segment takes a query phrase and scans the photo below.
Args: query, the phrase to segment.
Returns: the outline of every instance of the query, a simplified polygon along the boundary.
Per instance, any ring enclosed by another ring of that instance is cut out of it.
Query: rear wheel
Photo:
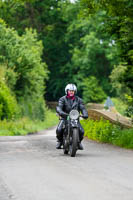
[[[70,153],[71,157],[75,157],[77,149],[78,149],[79,136],[79,132],[78,128],[73,128],[72,140],[70,146]]]
[[[64,154],[68,154],[68,150],[64,149]]]

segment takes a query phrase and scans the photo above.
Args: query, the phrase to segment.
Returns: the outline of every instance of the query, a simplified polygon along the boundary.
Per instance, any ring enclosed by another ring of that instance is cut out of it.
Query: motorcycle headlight
[[[76,110],[72,110],[69,115],[70,117],[70,119],[75,120],[79,118],[79,112]]]

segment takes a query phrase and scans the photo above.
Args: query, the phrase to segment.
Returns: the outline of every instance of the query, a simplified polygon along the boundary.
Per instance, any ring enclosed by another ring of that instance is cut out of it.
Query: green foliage
[[[107,97],[102,88],[102,87],[99,86],[99,82],[98,81],[95,77],[91,76],[88,78],[86,78],[83,82],[83,98],[85,103],[92,102],[98,103],[99,102],[103,102],[103,100]]]
[[[10,90],[6,84],[4,74],[4,67],[3,69],[0,65],[0,120],[6,119],[10,120],[14,120],[18,115],[19,113],[19,109],[15,98]]]
[[[104,30],[104,32],[106,32],[110,34],[112,39],[115,41],[115,45],[119,46],[120,50],[120,54],[121,62],[122,64],[118,65],[113,71],[111,76],[112,80],[115,80],[113,84],[114,87],[114,85],[118,86],[117,93],[117,94],[122,92],[123,96],[126,94],[133,97],[132,93],[133,89],[133,47],[132,43],[133,33],[133,1],[125,0],[101,0],[96,1],[94,0],[81,0],[82,9],[81,12],[82,12],[81,16],[84,16],[83,12],[85,11],[85,15],[88,17],[90,14],[94,16],[96,15],[94,14],[102,10],[106,11],[106,18],[103,18]],[[115,79],[116,76],[116,81]]]
[[[85,131],[85,136],[87,136],[91,139],[92,139],[103,142],[109,142],[110,140],[111,135],[113,130],[113,125],[108,121],[102,120],[98,121],[90,120],[84,120],[80,122],[82,123],[80,124],[82,124]]]
[[[125,113],[127,116],[132,118],[132,122],[133,120],[133,95],[129,95],[127,93],[125,96],[126,100],[128,103],[128,105],[126,109]]]
[[[35,120],[37,119],[42,121],[44,120],[46,115],[45,110],[46,112],[46,106],[44,101],[43,98],[39,97],[41,98],[37,97],[39,98],[34,97],[34,98],[29,96],[29,97],[25,99],[23,98],[19,99],[19,105],[21,109],[21,113],[22,117],[25,116],[25,117],[29,117],[30,119]]]
[[[133,149],[133,137],[132,132],[133,134],[133,129],[122,129],[124,130],[118,129],[113,129],[115,130],[111,133],[113,133],[113,137],[111,143],[115,145],[127,148],[129,148]]]
[[[123,96],[126,90],[127,90],[124,84],[120,81],[121,79],[124,75],[126,68],[126,62],[124,66],[124,64],[117,65],[119,66],[114,66],[114,67],[111,73],[110,77],[112,84],[113,90],[115,90],[117,96],[123,95],[122,96],[121,98],[123,98]]]
[[[56,112],[54,112],[50,110],[46,110],[46,116],[44,121],[35,120],[33,121],[26,117],[16,121],[8,121],[6,120],[0,121],[0,136],[7,136],[22,135],[26,135],[30,133],[36,133],[38,131],[46,129],[53,126],[57,125],[58,121],[58,119],[55,113]]]
[[[47,66],[41,59],[43,47],[41,41],[38,41],[37,37],[37,33],[31,29],[30,30],[26,29],[25,33],[20,37],[14,29],[8,28],[4,25],[0,23],[0,64],[4,66],[5,70],[4,77],[8,86],[9,87],[19,103],[22,102],[21,108],[25,106],[29,107],[29,117],[33,118],[37,117],[39,119],[44,120],[44,102],[43,98],[45,91],[45,82],[48,76]],[[24,109],[21,110],[25,117]],[[23,103],[22,101],[23,98]]]
[[[61,4],[62,0],[54,1],[56,0],[49,0],[41,1],[43,0],[21,1],[16,1],[4,2],[0,10],[0,15],[10,26],[15,28],[21,36],[23,34],[26,27],[30,28],[31,27],[37,30],[39,39],[41,39],[45,48],[43,52],[43,59],[47,64],[50,70],[49,79],[47,83],[47,99],[53,100],[52,98],[56,99],[62,94],[61,85],[63,89],[63,79],[67,76],[59,73],[62,66],[67,62],[69,58],[68,47],[64,39],[64,35],[66,31],[67,25],[66,21],[62,19],[62,12],[60,2]]]
[[[36,95],[40,95],[40,93],[44,92],[44,81],[47,77],[47,71],[46,64],[41,62],[42,49],[42,45],[40,41],[37,41],[37,34],[30,29],[30,30],[27,29],[25,33],[21,36],[22,37],[18,36],[17,32],[12,29],[6,27],[2,25],[0,25],[0,39],[1,37],[0,44],[0,63],[6,63],[7,67],[13,70],[17,73],[17,78],[14,82],[15,86],[15,92],[19,97],[23,96],[32,95],[30,96]]]
[[[109,76],[113,67],[113,65],[118,63],[118,58],[119,52],[115,45],[113,43],[109,36],[106,32],[103,32],[103,19],[106,15],[105,12],[100,12],[94,16],[92,17],[94,18],[84,19],[78,19],[78,18],[72,21],[68,28],[68,32],[67,33],[66,38],[70,45],[70,51],[72,55],[71,61],[70,65],[66,65],[65,67],[68,68],[69,66],[69,76],[79,87],[82,96],[82,81],[86,78],[90,76],[95,76],[100,83],[105,93],[109,94],[107,95],[112,95],[111,90],[111,85],[109,80]],[[62,68],[64,69],[65,73],[67,69]],[[71,75],[76,74],[73,76]]]
[[[45,48],[43,52],[43,58],[47,64],[50,71],[49,78],[47,82],[46,95],[47,100],[56,100],[64,94],[64,86],[70,82],[74,82],[78,87],[78,94],[82,96],[82,91],[81,80],[90,76],[95,76],[99,81],[105,93],[108,93],[108,95],[112,95],[111,89],[111,85],[108,78],[112,70],[113,64],[117,64],[118,60],[118,52],[116,46],[112,42],[112,40],[105,30],[103,32],[103,21],[106,17],[106,12],[100,12],[91,18],[87,19],[79,19],[80,6],[80,2],[71,3],[69,0],[67,1],[57,0],[59,1],[51,0],[34,0],[32,1],[13,1],[3,2],[0,11],[0,15],[6,22],[8,24],[18,30],[19,34],[23,34],[26,27],[31,27],[37,30],[39,39],[41,39]],[[18,87],[24,87],[17,81],[20,86]]]
[[[6,64],[4,63],[5,64],[0,64],[0,68],[1,76],[3,76],[3,78],[5,81],[7,85],[13,93],[13,90],[14,92],[16,82],[18,77],[18,74],[13,67],[13,70],[12,68],[8,68]]]
[[[123,83],[123,78],[126,79],[125,76],[125,72],[127,72],[127,70],[128,66],[123,64],[124,65],[120,65],[114,68],[111,74],[110,79],[111,77],[112,85],[113,87],[116,92],[117,96],[120,96],[124,103],[126,103],[126,108],[121,109],[125,111],[121,113],[129,117],[133,118],[133,95],[131,87],[132,89],[132,81],[130,80],[125,83],[124,81]],[[132,78],[132,72],[128,77],[131,76]]]
[[[20,55],[19,58],[15,57],[16,62],[12,61],[9,63],[5,61],[16,74],[11,76],[11,71],[7,73],[13,89],[18,96],[22,97],[21,92],[28,98],[32,95],[37,93],[44,84],[38,82],[38,75],[40,80],[42,80],[41,73],[41,67],[38,67],[39,60],[36,62],[35,57],[39,58],[41,55],[47,64],[50,71],[49,75],[50,79],[47,81],[46,98],[49,100],[56,100],[64,94],[64,88],[67,83],[74,82],[78,87],[78,94],[82,97],[84,89],[82,85],[83,80],[91,76],[96,77],[103,91],[110,96],[127,93],[130,97],[131,95],[133,78],[132,67],[133,55],[132,46],[133,28],[132,12],[132,3],[127,0],[115,0],[106,1],[86,0],[76,1],[74,4],[69,1],[56,0],[47,0],[43,1],[39,0],[26,1],[16,0],[11,1],[0,1],[0,17],[10,26],[15,28],[23,38],[21,41],[18,35],[17,43],[19,51],[11,50],[10,43],[16,44],[14,40],[9,38],[9,49],[11,55]],[[36,29],[38,36],[35,32],[27,30],[25,34],[25,27]],[[38,41],[37,37],[43,41],[40,45]],[[112,83],[108,79],[112,71],[111,79]],[[43,54],[42,53],[42,43],[44,47]],[[47,74],[43,75],[46,81]],[[113,70],[113,65],[118,66]],[[39,83],[37,87],[34,82]],[[33,61],[37,67],[34,67]],[[17,48],[15,44],[13,48]],[[31,46],[30,50],[27,46]],[[46,67],[44,65],[45,71],[46,73]],[[112,90],[112,84],[113,88],[118,88]],[[33,76],[33,81],[30,77]],[[10,80],[12,76],[14,79]]]
[[[121,99],[123,98],[111,98],[112,102],[113,102],[116,109],[120,114],[124,116],[125,114],[126,116],[126,110],[128,107],[126,103]]]
[[[111,144],[127,148],[133,148],[133,129],[122,129],[118,126],[111,124],[109,121],[101,119],[100,121],[88,120],[82,120],[81,123],[82,124],[85,131],[85,136],[86,136],[91,139],[94,140],[107,143],[111,143]]]

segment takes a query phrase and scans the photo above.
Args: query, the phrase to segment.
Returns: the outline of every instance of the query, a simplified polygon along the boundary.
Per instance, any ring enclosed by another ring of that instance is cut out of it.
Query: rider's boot
[[[58,140],[56,145],[56,149],[61,149],[62,143],[63,142]]]
[[[82,143],[81,145],[81,141],[78,145],[78,149],[81,150],[83,150],[84,149]]]

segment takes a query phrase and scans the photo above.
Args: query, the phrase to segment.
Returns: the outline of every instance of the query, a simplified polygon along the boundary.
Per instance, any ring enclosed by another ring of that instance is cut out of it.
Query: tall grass
[[[58,117],[57,117],[55,112],[50,110],[47,110],[46,112],[45,119],[44,121],[34,120],[34,121],[26,117],[15,121],[8,121],[6,120],[0,121],[0,136],[8,136],[21,135],[25,135],[29,133],[34,133],[41,130],[46,129],[50,127],[55,126],[58,122]]]
[[[101,119],[100,121],[88,120],[82,120],[81,123],[85,131],[85,136],[86,136],[90,139],[95,140],[101,142],[108,143],[122,147],[127,148],[133,149],[133,128],[131,129],[122,129],[121,127],[110,123],[109,121]]]

